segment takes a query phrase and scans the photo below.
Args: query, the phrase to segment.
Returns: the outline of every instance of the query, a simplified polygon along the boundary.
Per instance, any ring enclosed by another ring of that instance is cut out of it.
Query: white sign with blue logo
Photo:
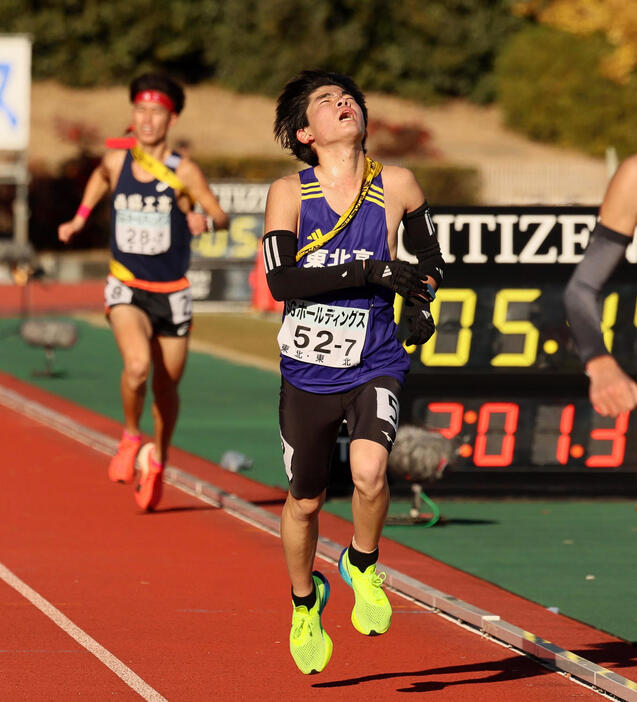
[[[26,150],[29,141],[31,70],[31,42],[28,37],[17,35],[0,35],[0,150],[19,151]]]

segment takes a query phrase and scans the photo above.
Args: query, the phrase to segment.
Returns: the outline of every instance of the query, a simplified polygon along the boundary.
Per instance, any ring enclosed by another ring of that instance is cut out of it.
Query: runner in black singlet
[[[144,510],[154,509],[161,498],[162,474],[179,409],[178,385],[185,366],[192,312],[192,298],[186,274],[189,264],[191,234],[201,234],[208,226],[227,227],[228,220],[200,169],[192,160],[169,150],[166,139],[184,105],[184,90],[173,80],[160,74],[143,74],[130,84],[133,144],[130,149],[109,150],[90,177],[75,218],[59,226],[58,238],[65,243],[81,231],[91,210],[107,192],[111,191],[111,264],[105,292],[105,309],[123,360],[121,388],[125,427],[118,449],[109,466],[108,475],[112,481],[128,483],[134,480],[136,459],[141,467],[135,494],[137,504]],[[154,443],[141,446],[140,422],[151,365],[153,397]],[[204,209],[205,215],[192,212],[195,201]]]

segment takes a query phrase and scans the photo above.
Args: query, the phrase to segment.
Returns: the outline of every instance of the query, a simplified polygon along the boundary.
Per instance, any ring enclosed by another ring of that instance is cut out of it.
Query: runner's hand
[[[621,413],[630,411],[637,406],[637,385],[620,367],[612,356],[604,355],[592,359],[587,363],[586,370],[590,379],[589,398],[595,410],[604,416],[616,417]]]
[[[429,285],[421,277],[417,265],[408,263],[400,260],[386,261],[373,260],[367,259],[365,263],[365,278],[367,283],[377,284],[392,290],[407,299],[419,302],[423,302],[430,299]]]
[[[83,218],[76,216],[71,220],[59,225],[58,230],[58,238],[61,242],[68,243],[72,238],[76,234],[83,228],[85,221]]]
[[[208,227],[208,218],[205,214],[189,211],[186,215],[187,222],[191,235],[198,236],[209,230]]]
[[[420,345],[425,343],[432,337],[435,332],[435,325],[430,310],[429,302],[419,303],[414,303],[406,299],[403,308],[403,317],[407,325],[409,335],[405,342],[406,345]]]

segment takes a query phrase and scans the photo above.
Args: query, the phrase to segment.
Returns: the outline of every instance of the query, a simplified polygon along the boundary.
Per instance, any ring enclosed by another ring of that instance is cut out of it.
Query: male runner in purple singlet
[[[321,625],[321,614],[330,593],[326,578],[312,569],[318,536],[318,515],[325,498],[331,456],[340,424],[346,420],[351,443],[349,456],[354,488],[352,503],[354,530],[351,544],[341,555],[338,570],[354,591],[355,603],[351,618],[355,629],[366,635],[383,634],[390,627],[391,607],[382,588],[384,574],[377,573],[378,544],[388,507],[387,462],[398,424],[399,393],[410,362],[396,335],[392,306],[396,292],[405,297],[411,336],[407,343],[423,343],[435,332],[428,306],[442,277],[444,265],[425,198],[412,173],[402,167],[384,167],[365,156],[367,112],[363,94],[348,76],[321,71],[304,71],[286,85],[278,100],[274,132],[282,145],[311,167],[272,183],[267,200],[263,246],[267,278],[273,297],[286,303],[278,339],[281,352],[280,432],[289,491],[282,515],[281,535],[292,587],[293,613],[289,651],[303,673],[320,672],[331,658],[332,641]],[[401,220],[420,263],[412,264],[396,260],[398,230]]]

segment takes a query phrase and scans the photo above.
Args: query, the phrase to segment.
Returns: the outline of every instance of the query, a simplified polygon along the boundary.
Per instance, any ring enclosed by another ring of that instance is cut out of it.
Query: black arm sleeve
[[[625,255],[625,252],[631,238],[604,226],[599,221],[592,233],[592,239],[583,258],[577,266],[565,290],[564,299],[567,319],[570,325],[580,359],[584,364],[592,358],[610,353],[605,346],[601,329],[601,310],[600,295],[602,288]]]
[[[415,210],[404,215],[403,220],[405,231],[405,241],[407,249],[414,252],[419,262],[419,270],[436,281],[437,286],[441,285],[444,275],[445,263],[441,253],[434,225],[427,202],[426,202]]]
[[[345,264],[313,268],[300,268],[296,266],[297,237],[293,232],[285,230],[277,230],[266,233],[263,239],[263,251],[267,281],[273,297],[278,301],[313,296],[338,290],[355,287],[362,287],[366,285],[362,261],[356,260]]]

